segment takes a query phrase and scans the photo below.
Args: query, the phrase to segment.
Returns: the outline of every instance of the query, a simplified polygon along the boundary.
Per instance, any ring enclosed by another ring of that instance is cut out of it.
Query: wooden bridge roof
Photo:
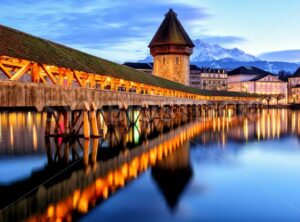
[[[187,86],[139,71],[133,69],[83,52],[57,43],[34,36],[8,27],[0,25],[0,55],[8,56],[27,60],[43,64],[57,66],[85,72],[108,76],[134,82],[185,92],[207,96],[233,96],[256,97],[252,94],[223,91],[214,91],[202,90]]]

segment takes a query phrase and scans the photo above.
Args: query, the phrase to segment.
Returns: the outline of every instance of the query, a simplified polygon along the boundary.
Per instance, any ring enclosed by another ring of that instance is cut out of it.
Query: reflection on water
[[[0,115],[0,154],[22,154],[34,152],[35,153],[39,153],[44,152],[44,138],[40,135],[44,134],[45,115],[40,113],[25,112],[13,113],[2,112]]]
[[[169,210],[173,214],[180,211],[179,204],[185,192],[192,192],[190,188],[199,174],[199,161],[193,162],[193,155],[207,158],[205,151],[214,156],[215,148],[229,153],[233,146],[244,146],[239,144],[252,144],[253,142],[261,144],[265,141],[277,141],[280,145],[284,137],[297,137],[300,133],[300,112],[296,111],[271,109],[250,113],[246,116],[236,116],[230,111],[219,117],[213,110],[193,122],[163,121],[156,120],[150,124],[140,121],[128,129],[123,127],[115,128],[107,127],[101,115],[96,116],[104,136],[100,139],[86,140],[82,139],[44,138],[46,114],[29,112],[9,113],[0,113],[0,171],[2,179],[15,172],[7,171],[5,167],[10,166],[17,171],[29,166],[30,171],[21,176],[6,181],[0,180],[0,188],[1,204],[0,221],[68,221],[80,219],[93,221],[95,212],[109,215],[110,219],[119,221],[122,215],[116,216],[118,212],[112,213],[110,209],[119,210],[105,201],[114,195],[116,200],[132,205],[138,208],[144,205],[139,206],[131,199],[122,199],[122,195],[130,194],[132,198],[136,198],[139,188],[128,192],[125,188],[134,181],[142,181],[150,180],[158,188],[152,199],[146,200],[158,204],[154,197],[158,193],[162,196]],[[169,221],[165,211],[153,215],[152,219],[165,221]],[[38,167],[33,163],[24,162],[23,159],[35,157],[43,159]],[[199,211],[191,210],[192,218],[200,218]],[[208,202],[203,208],[210,212],[213,206]],[[205,148],[201,153],[192,151],[192,149]],[[132,112],[134,119],[138,118],[138,112]],[[175,220],[188,220],[188,218],[176,217]],[[146,188],[150,185],[142,183],[142,187]],[[209,168],[200,173],[210,172]],[[187,205],[193,203],[185,199]]]
[[[175,210],[176,207],[179,200],[179,197],[185,188],[192,176],[192,169],[190,165],[190,159],[189,146],[188,141],[182,144],[181,148],[173,152],[172,154],[156,164],[151,170],[152,176],[155,182],[156,182],[165,198],[167,203],[171,210]],[[169,185],[172,184],[172,186]]]

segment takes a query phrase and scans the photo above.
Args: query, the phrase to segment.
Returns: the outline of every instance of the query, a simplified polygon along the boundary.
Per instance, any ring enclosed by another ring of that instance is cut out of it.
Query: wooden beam
[[[18,59],[10,57],[4,56],[0,56],[0,59],[3,66],[4,64],[4,66],[13,68],[16,67],[20,68],[24,66],[28,61]]]
[[[88,111],[86,110],[84,110],[83,113],[83,131],[84,137],[85,139],[89,139],[91,134],[90,131],[90,124],[88,115]]]
[[[17,72],[9,79],[12,80],[17,80],[27,72],[28,70],[32,65],[32,64],[33,63],[29,62],[27,63]]]
[[[12,77],[12,73],[11,75],[10,73],[1,63],[3,61],[0,61],[0,70],[10,79]]]
[[[39,81],[40,83],[40,66],[36,63],[32,65],[31,73],[32,75],[32,82],[38,83]]]
[[[41,79],[43,83],[47,83],[47,82],[44,77],[44,76],[40,74],[40,79]]]
[[[83,84],[77,72],[75,71],[73,71],[74,76],[78,83],[80,87],[83,87]]]
[[[67,70],[63,68],[59,68],[58,71],[59,76],[58,74],[59,78],[59,85],[64,85],[64,78],[67,72]]]
[[[41,65],[42,68],[46,74],[55,85],[57,84],[57,82],[55,78],[52,73],[48,70],[47,69],[45,66],[46,65]]]

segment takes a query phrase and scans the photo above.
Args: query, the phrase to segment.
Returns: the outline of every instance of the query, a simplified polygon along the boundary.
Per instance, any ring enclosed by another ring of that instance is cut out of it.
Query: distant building
[[[227,90],[228,86],[228,82],[227,73],[226,71],[222,69],[218,69],[200,68],[195,65],[190,65],[190,72],[189,76],[190,82],[190,86],[201,89],[210,90]],[[149,74],[153,74],[153,63],[139,63],[127,62],[122,65],[125,65],[134,69],[145,72]]]
[[[130,67],[137,70],[142,71],[149,74],[152,74],[153,70],[153,63],[139,63],[129,62],[125,62],[123,65]]]
[[[149,45],[151,55],[153,56],[154,65],[153,70],[153,75],[154,75],[180,83],[185,85],[189,85],[190,59],[190,55],[192,54],[194,45],[192,41],[184,29],[177,17],[177,15],[171,8],[165,16],[165,18],[160,26],[157,31]]]
[[[228,73],[228,90],[231,91],[242,92],[255,93],[265,95],[269,95],[273,96],[271,103],[277,103],[275,102],[283,103],[287,103],[287,82],[282,81],[275,75],[269,72],[260,69],[255,67],[245,67],[243,66],[229,72]],[[280,98],[280,101],[276,101],[276,98]],[[278,96],[281,95],[282,97]]]
[[[191,66],[190,77],[190,86],[202,89],[209,90],[227,90],[228,86],[228,80],[227,73],[225,70],[221,69],[213,69],[199,68],[196,66]]]
[[[288,78],[288,88],[289,98],[288,96],[289,103],[300,103],[300,67],[293,75]]]
[[[190,65],[190,78],[189,76],[190,82],[190,86],[198,88],[199,87],[200,89],[200,83],[201,71],[202,69],[195,65]]]

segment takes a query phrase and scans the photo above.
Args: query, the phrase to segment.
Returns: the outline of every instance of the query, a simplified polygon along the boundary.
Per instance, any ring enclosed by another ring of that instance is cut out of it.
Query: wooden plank
[[[10,79],[12,77],[12,73],[11,75],[8,70],[1,64],[2,61],[0,61],[0,70]]]
[[[17,80],[25,74],[32,65],[32,64],[33,63],[29,62],[26,64],[17,72],[9,79],[11,80]]]
[[[53,83],[53,84],[57,85],[57,82],[55,78],[51,72],[47,70],[48,69],[44,66],[46,65],[41,65],[42,68],[46,74],[50,79]]]

